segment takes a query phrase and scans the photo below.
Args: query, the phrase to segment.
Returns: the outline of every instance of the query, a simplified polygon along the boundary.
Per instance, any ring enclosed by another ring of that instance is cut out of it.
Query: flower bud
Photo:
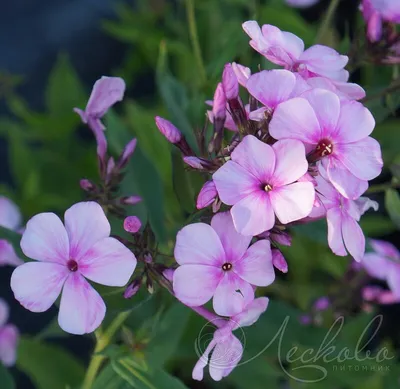
[[[281,231],[283,232],[276,233],[272,232],[270,235],[270,239],[279,244],[285,246],[291,246],[292,238],[288,233]]]
[[[149,253],[145,254],[144,255],[144,262],[148,263],[149,264],[153,262],[153,259],[151,254]]]
[[[124,223],[124,230],[128,232],[133,234],[139,231],[141,227],[141,222],[139,218],[135,216],[129,216],[125,218]]]
[[[173,275],[176,269],[170,268],[163,270],[163,275],[168,281],[173,282]]]
[[[137,140],[138,139],[134,138],[126,145],[118,162],[118,166],[120,169],[124,167],[127,163],[134,152],[135,149],[137,144]]]
[[[328,297],[324,296],[322,296],[315,301],[313,305],[313,309],[316,311],[324,311],[328,309],[330,305],[330,301]]]
[[[282,253],[277,249],[272,249],[272,260],[273,266],[283,273],[287,273],[288,271],[288,265]]]
[[[125,205],[135,205],[143,200],[142,199],[140,196],[134,195],[133,196],[129,196],[123,197],[121,199],[121,203]]]
[[[159,130],[170,143],[175,144],[181,141],[182,137],[181,133],[172,123],[165,119],[158,116],[155,117],[156,124]]]
[[[299,317],[299,320],[300,324],[304,325],[308,325],[312,323],[312,317],[309,315],[304,314]]]
[[[90,180],[86,179],[81,179],[80,182],[80,187],[85,191],[92,191],[95,187],[93,183]]]
[[[184,162],[191,167],[198,170],[205,170],[213,168],[213,163],[205,159],[192,156],[186,156],[182,158]]]
[[[219,83],[215,91],[214,95],[212,112],[213,114],[213,120],[215,121],[219,119],[224,122],[226,117],[226,99],[224,91],[221,83]]]
[[[196,205],[197,209],[202,209],[208,206],[213,203],[218,194],[214,183],[211,179],[205,183],[201,189],[197,198],[197,200]]]
[[[223,89],[225,93],[227,100],[233,100],[238,98],[239,92],[239,85],[238,80],[233,70],[232,65],[228,63],[228,64],[225,65],[222,77],[222,81]]]
[[[123,295],[125,299],[129,299],[135,295],[139,290],[141,285],[141,280],[138,279],[129,284],[125,290]]]

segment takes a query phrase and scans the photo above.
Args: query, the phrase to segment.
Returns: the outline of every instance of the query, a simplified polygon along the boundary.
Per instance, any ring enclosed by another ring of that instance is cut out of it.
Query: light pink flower
[[[367,35],[370,41],[373,42],[379,41],[382,35],[382,26],[383,22],[388,21],[386,22],[400,23],[400,2],[397,0],[363,0],[362,2],[361,9],[363,13],[364,18],[367,24]]]
[[[209,363],[209,370],[211,378],[216,381],[219,381],[230,374],[240,361],[243,353],[243,347],[239,339],[231,332],[237,329],[245,326],[249,326],[255,323],[259,317],[267,308],[270,299],[262,297],[254,300],[247,305],[242,312],[232,317],[226,325],[216,330],[212,339],[204,352],[200,357],[193,370],[192,377],[195,380],[202,381],[204,373],[203,370]]]
[[[305,155],[305,149],[301,142],[293,140],[278,141],[272,147],[262,142],[252,135],[247,135],[231,154],[231,160],[226,163],[214,173],[213,178],[221,201],[228,205],[233,205],[231,212],[235,227],[239,233],[246,235],[257,235],[272,228],[275,223],[275,216],[284,224],[304,218],[311,212],[314,200],[314,185],[309,182],[294,182],[306,173],[308,165]]]
[[[322,204],[319,208],[316,208],[310,216],[315,217],[326,214],[328,229],[328,244],[332,251],[337,255],[342,256],[346,256],[348,251],[356,261],[361,261],[364,255],[365,249],[365,237],[358,223],[363,213],[367,211],[370,207],[377,210],[378,204],[366,198],[361,198],[355,201],[348,199],[343,196],[325,179],[321,176],[316,177],[317,183],[316,192]]]
[[[362,104],[354,101],[340,100],[337,95],[327,90],[315,89],[304,93],[299,97],[292,99],[280,104],[276,109],[269,126],[270,134],[277,139],[294,139],[302,141],[306,146],[307,150],[312,150],[313,158],[326,169],[328,177],[337,190],[344,196],[351,199],[358,198],[368,187],[368,181],[378,176],[382,170],[383,164],[379,142],[369,136],[373,130],[375,123],[373,116]]]
[[[0,299],[0,361],[7,367],[13,366],[16,362],[18,339],[19,341],[19,332],[17,328],[13,325],[7,323],[9,316],[9,308],[6,302],[2,299]]]
[[[365,254],[361,263],[368,274],[375,278],[386,281],[395,298],[400,299],[400,254],[396,247],[390,243],[384,241],[371,239],[369,242],[373,251]]]
[[[249,247],[252,237],[240,235],[235,229],[230,214],[226,212],[215,215],[211,222],[211,226],[203,223],[197,223],[189,225],[180,230],[177,236],[175,250],[175,258],[179,265],[173,276],[173,286],[176,297],[188,306],[200,306],[208,302],[213,296],[213,306],[216,313],[223,316],[232,316],[242,311],[254,298],[254,291],[253,286],[266,286],[272,283],[275,277],[271,255],[270,242],[266,240],[260,240]]]
[[[105,316],[106,308],[103,300],[85,278],[100,284],[111,286],[124,286],[131,277],[137,262],[133,253],[117,240],[110,237],[110,225],[100,205],[94,202],[82,202],[74,205],[65,212],[65,227],[54,213],[41,213],[30,219],[21,241],[21,247],[25,255],[37,261],[25,263],[14,270],[11,279],[11,287],[17,300],[27,309],[33,312],[42,312],[48,310],[62,292],[58,320],[61,328],[67,332],[74,334],[90,333],[98,327]]]
[[[282,31],[278,28],[269,24],[263,25],[261,29],[256,21],[248,21],[243,24],[243,29],[251,37],[250,44],[253,48],[272,62],[294,72],[298,72],[305,78],[321,76],[336,81],[346,82],[349,78],[349,74],[344,68],[348,61],[348,57],[340,54],[333,49],[322,45],[315,45],[305,50],[304,43],[300,38],[290,32]]]

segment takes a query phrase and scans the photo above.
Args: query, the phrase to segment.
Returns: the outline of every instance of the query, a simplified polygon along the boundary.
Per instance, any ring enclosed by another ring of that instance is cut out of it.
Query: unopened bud
[[[205,170],[213,168],[213,163],[205,159],[192,156],[186,156],[182,158],[184,162],[191,167],[198,170]]]
[[[137,144],[137,140],[138,139],[134,138],[126,145],[118,162],[118,166],[119,168],[123,168],[127,163],[134,152]]]
[[[132,196],[122,197],[121,199],[121,203],[125,205],[135,205],[143,200],[142,199],[140,196],[136,196],[134,195]]]
[[[227,100],[233,100],[238,98],[239,92],[239,83],[231,64],[229,63],[225,65],[222,77],[222,81],[223,89],[225,93]]]
[[[304,314],[299,317],[299,322],[303,325],[308,325],[312,323],[312,317],[309,315]]]
[[[86,179],[81,179],[80,182],[80,187],[85,191],[92,191],[95,187],[95,186],[90,180]]]
[[[313,305],[313,309],[316,311],[324,311],[328,309],[330,305],[330,301],[328,297],[324,296],[322,296],[315,301]]]
[[[283,273],[287,273],[288,271],[288,265],[283,255],[280,250],[276,249],[272,249],[272,260],[273,266]]]
[[[144,255],[144,262],[148,263],[149,264],[153,262],[153,259],[151,254],[149,253],[145,254]]]
[[[168,268],[163,271],[163,275],[168,281],[172,282],[173,280],[173,275],[175,271],[176,270],[172,268]]]
[[[155,119],[156,124],[159,130],[170,143],[175,144],[181,141],[182,137],[181,133],[172,123],[165,119],[158,116]]]
[[[125,218],[124,223],[124,230],[128,232],[133,234],[139,231],[141,227],[141,222],[139,218],[135,216],[129,216]]]
[[[133,282],[128,285],[123,294],[124,298],[128,299],[132,297],[139,291],[141,284],[141,280],[134,280]]]
[[[107,176],[107,178],[109,181],[114,171],[115,167],[115,161],[113,157],[110,157],[107,164],[107,168],[106,170]]]
[[[292,238],[287,232],[282,232],[284,231],[277,233],[272,232],[270,235],[270,239],[279,244],[285,246],[291,246]]]
[[[197,209],[202,209],[212,204],[217,196],[218,195],[214,182],[211,180],[205,183],[201,189],[197,198],[197,200],[196,205]]]
[[[219,83],[214,94],[213,107],[212,109],[213,117],[214,122],[218,120],[218,119],[222,121],[222,127],[224,123],[226,116],[226,99],[224,91],[221,83]]]

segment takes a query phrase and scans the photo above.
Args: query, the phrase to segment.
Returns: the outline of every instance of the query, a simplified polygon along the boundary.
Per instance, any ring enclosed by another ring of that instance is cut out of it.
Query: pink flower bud
[[[94,189],[94,185],[90,180],[86,179],[81,179],[80,181],[80,185],[81,189],[82,189],[86,191],[90,191]]]
[[[129,284],[127,288],[125,290],[123,295],[125,299],[129,299],[135,295],[139,290],[141,285],[141,281],[139,280],[134,280],[133,282]]]
[[[200,158],[192,156],[187,156],[183,158],[183,159],[186,164],[195,169],[202,170],[204,169],[202,162],[204,162]]]
[[[144,254],[144,261],[149,264],[153,262],[153,258],[152,258],[151,254],[147,253],[148,254]]]
[[[125,166],[132,155],[133,154],[137,144],[137,142],[136,138],[134,138],[126,145],[120,158],[118,162],[118,167],[121,168]]]
[[[272,260],[273,266],[279,270],[284,273],[287,273],[288,271],[288,265],[282,253],[277,249],[272,249]]]
[[[221,83],[219,83],[217,87],[214,95],[212,112],[213,114],[213,119],[214,121],[220,119],[221,121],[225,121],[226,115],[226,99],[224,91]]]
[[[202,209],[208,206],[213,203],[213,202],[217,196],[217,191],[214,182],[211,180],[205,183],[199,193],[196,204],[197,209]]]
[[[328,297],[324,296],[322,296],[315,301],[313,305],[313,309],[317,311],[324,311],[328,309],[330,305],[330,301]]]
[[[228,64],[225,65],[222,77],[222,81],[223,89],[225,93],[227,100],[233,100],[238,98],[239,92],[239,85],[238,80],[233,70],[232,65],[228,63]]]
[[[270,239],[279,244],[285,246],[291,246],[292,238],[288,233],[284,232],[279,232],[281,233],[271,233],[270,235]]]
[[[113,157],[110,157],[107,164],[107,178],[110,178],[114,170],[115,166],[115,161]]]
[[[135,205],[143,200],[142,199],[140,196],[136,196],[135,195],[131,196],[124,197],[121,199],[121,203],[125,205]]]
[[[158,116],[156,117],[155,118],[156,124],[159,130],[165,137],[170,143],[174,144],[180,142],[182,138],[182,134],[181,133],[172,123],[165,119]]]
[[[141,227],[141,222],[139,218],[135,216],[129,216],[125,218],[124,223],[124,228],[126,232],[133,233],[133,234],[139,231]]]
[[[308,325],[312,323],[312,317],[309,315],[301,315],[299,318],[299,322],[303,325]]]
[[[172,268],[168,268],[163,271],[163,275],[168,281],[172,282],[173,280],[173,275],[175,271],[176,270]]]

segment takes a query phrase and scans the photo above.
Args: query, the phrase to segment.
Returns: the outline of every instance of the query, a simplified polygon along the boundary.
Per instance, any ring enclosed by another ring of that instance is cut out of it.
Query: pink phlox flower
[[[267,24],[260,27],[256,21],[248,21],[242,24],[244,31],[251,37],[250,44],[254,49],[267,58],[271,62],[284,67],[288,70],[300,73],[305,78],[322,76],[335,81],[347,82],[349,74],[344,68],[348,61],[348,57],[340,54],[333,49],[322,45],[315,45],[305,50],[304,43],[300,38],[290,32],[282,31],[277,27]]]
[[[47,311],[61,294],[60,308],[58,319],[59,325],[64,331],[74,334],[90,333],[100,325],[105,315],[106,309],[103,299],[86,279],[108,286],[124,286],[129,280],[137,264],[134,254],[115,238],[110,237],[110,225],[100,205],[94,202],[82,202],[74,205],[65,212],[65,226],[54,213],[41,213],[30,219],[21,241],[21,248],[26,256],[36,261],[23,264],[15,269],[11,278],[11,287],[17,300],[27,309],[33,312]]]
[[[216,214],[212,219],[211,226],[203,223],[190,224],[178,232],[175,249],[175,258],[180,266],[175,271],[173,277],[173,286],[176,297],[185,304],[189,306],[200,306],[208,302],[213,296],[213,308],[218,315],[231,316],[241,312],[254,298],[254,286],[266,286],[271,284],[275,278],[271,255],[270,242],[266,240],[260,240],[249,247],[252,237],[239,234],[235,229],[229,212]]]
[[[356,200],[351,200],[344,197],[322,176],[318,176],[316,190],[322,206],[313,210],[310,217],[319,217],[326,215],[328,230],[328,244],[332,251],[337,255],[342,256],[346,256],[347,252],[358,262],[362,260],[365,250],[365,238],[361,228],[358,223],[362,215],[370,208],[377,210],[378,204],[370,199],[362,197]]]
[[[0,362],[2,362],[4,366],[9,367],[13,366],[15,364],[17,355],[17,348],[19,337],[19,331],[15,326],[11,324],[7,324],[9,316],[9,309],[8,305],[4,299],[0,299]]]
[[[375,42],[380,40],[382,35],[382,26],[383,22],[388,21],[386,22],[400,23],[400,4],[398,0],[363,0],[360,7],[362,11],[365,20],[367,24],[367,34],[368,38],[371,42]]]
[[[400,299],[400,254],[397,248],[391,243],[385,241],[369,239],[369,243],[372,249],[372,252],[366,253],[361,262],[362,266],[369,275],[380,280],[386,281],[395,298]]]
[[[0,226],[16,232],[23,232],[22,223],[22,216],[20,211],[16,204],[9,199],[3,196],[0,196]],[[23,262],[17,255],[11,243],[4,239],[0,239],[0,266],[5,265],[17,266],[23,263]]]
[[[238,338],[231,332],[237,329],[245,326],[249,326],[255,323],[259,317],[268,308],[269,299],[265,297],[261,297],[254,300],[247,305],[242,312],[230,318],[226,325],[221,327],[215,331],[212,339],[204,352],[200,357],[193,370],[192,378],[199,381],[203,380],[204,370],[208,363],[210,375],[213,380],[218,381],[229,375],[238,364],[243,354],[243,346]]]
[[[307,182],[295,182],[305,174],[308,168],[304,147],[301,142],[293,140],[278,141],[272,146],[264,143],[252,135],[247,135],[231,154],[231,160],[226,163],[214,173],[213,179],[221,201],[228,205],[232,205],[231,212],[235,227],[239,233],[246,235],[257,235],[272,228],[275,223],[275,214],[281,223],[286,224],[304,218],[311,212],[315,196],[313,183]]]
[[[294,139],[302,141],[308,150],[312,150],[313,158],[318,161],[318,166],[324,168],[330,181],[343,196],[352,199],[358,198],[368,188],[368,181],[378,176],[382,170],[383,162],[379,143],[369,136],[374,129],[375,121],[370,111],[357,101],[340,100],[337,95],[329,91],[320,89],[315,89],[303,93],[300,97],[294,98],[280,104],[276,109],[269,126],[270,134],[277,139]]]

